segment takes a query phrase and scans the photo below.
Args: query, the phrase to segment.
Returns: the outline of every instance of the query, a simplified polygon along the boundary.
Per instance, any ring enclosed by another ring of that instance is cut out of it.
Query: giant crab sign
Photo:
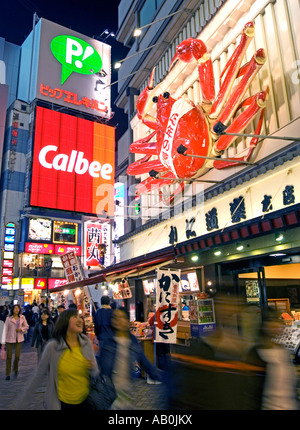
[[[254,78],[266,60],[266,55],[263,49],[258,49],[249,62],[241,66],[244,56],[249,45],[254,36],[254,26],[252,22],[245,24],[239,43],[230,58],[220,76],[220,89],[216,96],[212,61],[205,45],[201,40],[190,38],[182,42],[176,49],[176,54],[172,60],[170,68],[174,65],[175,61],[180,60],[186,63],[196,60],[198,65],[199,80],[202,97],[201,105],[197,106],[185,96],[176,100],[167,92],[156,96],[153,86],[155,68],[152,72],[148,85],[142,92],[138,98],[136,107],[138,117],[145,125],[154,130],[149,136],[134,142],[130,146],[130,152],[144,154],[144,157],[132,163],[128,168],[127,173],[136,176],[149,173],[149,177],[137,185],[136,190],[137,195],[175,183],[180,184],[171,197],[170,202],[177,191],[183,189],[185,182],[190,182],[201,176],[212,168],[221,169],[241,164],[247,163],[258,141],[258,137],[252,137],[246,156],[222,160],[221,155],[237,138],[236,133],[241,133],[258,114],[259,117],[255,135],[259,134],[261,129],[268,91],[267,89],[243,100],[245,94]],[[156,118],[148,114],[156,103]],[[239,78],[237,85],[233,89],[234,81]],[[227,133],[232,133],[236,135],[228,135],[224,133],[225,128]],[[156,141],[152,141],[155,135]]]

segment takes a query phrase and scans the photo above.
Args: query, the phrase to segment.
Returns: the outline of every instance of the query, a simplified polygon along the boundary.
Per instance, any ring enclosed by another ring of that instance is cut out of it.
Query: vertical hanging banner
[[[78,261],[76,255],[74,251],[65,254],[60,257],[63,265],[67,281],[69,283],[82,280],[82,276],[79,262]]]
[[[176,343],[177,331],[178,309],[180,275],[180,271],[160,270],[160,268],[157,272],[156,302],[156,313],[155,336],[155,342],[164,343]]]

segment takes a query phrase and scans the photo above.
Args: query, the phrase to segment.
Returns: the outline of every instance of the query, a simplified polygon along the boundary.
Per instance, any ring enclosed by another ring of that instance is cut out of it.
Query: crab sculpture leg
[[[266,60],[264,49],[259,49],[248,63],[241,67],[245,53],[254,35],[254,23],[248,23],[244,27],[239,44],[227,63],[220,77],[220,90],[215,98],[213,65],[209,54],[204,43],[200,40],[191,38],[184,41],[178,46],[170,67],[178,60],[186,62],[197,61],[200,86],[202,97],[202,109],[205,113],[210,135],[212,149],[205,155],[217,157],[234,142],[237,136],[221,135],[226,128],[228,132],[235,133],[242,132],[255,117],[259,114],[259,119],[255,134],[260,134],[263,118],[268,89],[244,100],[243,99],[252,81]],[[137,193],[145,193],[176,182],[180,184],[174,195],[183,188],[183,182],[188,180],[183,177],[179,177],[175,171],[171,171],[159,155],[158,145],[162,145],[166,128],[162,127],[162,120],[159,121],[148,113],[153,106],[153,96],[154,90],[153,85],[154,69],[151,74],[148,86],[139,96],[137,104],[137,115],[142,122],[154,131],[147,137],[131,144],[130,152],[144,154],[144,157],[129,166],[128,173],[134,175],[151,174],[148,178],[137,185]],[[206,160],[205,165],[208,169],[213,167],[219,169],[238,165],[237,161],[248,161],[258,141],[258,138],[252,138],[248,153],[245,157],[232,158],[233,162],[221,160],[212,161]],[[192,178],[197,178],[203,174],[203,169],[200,169]],[[238,84],[233,88],[236,79],[240,79]],[[237,116],[237,112],[243,108],[245,110]],[[158,156],[158,159],[150,160],[152,156]],[[199,141],[199,149],[203,142]],[[156,136],[156,142],[151,141]],[[188,101],[191,105],[195,106],[192,102]]]

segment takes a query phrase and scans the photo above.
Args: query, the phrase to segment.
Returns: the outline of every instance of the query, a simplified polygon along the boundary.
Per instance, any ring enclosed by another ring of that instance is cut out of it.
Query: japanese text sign
[[[31,94],[31,98],[37,98],[63,106],[109,119],[111,115],[111,47],[93,38],[86,36],[42,18],[38,25],[40,38],[39,44],[36,94]]]
[[[82,276],[79,263],[78,262],[76,255],[74,251],[65,254],[60,257],[64,268],[65,273],[68,283],[69,283],[82,280]]]
[[[156,313],[155,336],[155,342],[166,343],[176,343],[178,311],[179,288],[180,278],[180,271],[160,270],[160,268],[157,272],[156,302]]]

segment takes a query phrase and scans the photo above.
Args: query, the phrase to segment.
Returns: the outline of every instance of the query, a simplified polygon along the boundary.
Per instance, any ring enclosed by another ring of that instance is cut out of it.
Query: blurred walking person
[[[51,319],[51,315],[47,308],[41,311],[41,318],[36,324],[34,328],[31,344],[32,347],[37,347],[38,361],[39,362],[43,351],[46,344],[52,337],[54,329],[54,324]]]
[[[292,362],[292,358],[290,352],[280,345],[275,343],[274,339],[282,333],[284,327],[283,322],[276,311],[270,308],[267,311],[261,324],[260,333],[260,341],[256,346],[252,348],[248,355],[247,360],[249,363],[260,366],[264,369],[260,383],[255,391],[251,390],[256,394],[254,398],[258,409],[269,410],[299,410],[299,403],[297,397],[297,372]]]
[[[21,398],[17,404],[17,408],[22,410],[27,408],[32,395],[40,386],[47,374],[47,384],[45,396],[45,407],[49,410],[72,410],[76,411],[89,409],[87,398],[89,393],[90,377],[94,377],[98,376],[99,372],[92,345],[87,336],[82,333],[83,327],[83,320],[76,309],[68,309],[61,313],[54,327],[53,338],[48,341],[43,353],[36,372],[26,389]]]
[[[24,342],[24,334],[28,331],[29,327],[24,315],[21,315],[21,307],[17,304],[12,307],[10,316],[6,317],[2,338],[2,345],[6,344],[5,345],[6,349],[6,380],[10,380],[12,358],[14,349],[15,357],[14,355],[13,369],[14,375],[17,376],[18,374],[18,366],[20,358],[21,350],[22,343]]]
[[[103,343],[102,352],[100,356],[100,367],[102,373],[112,379],[116,389],[117,397],[111,408],[112,410],[123,409],[133,409],[133,405],[131,401],[133,389],[131,385],[135,368],[136,362],[148,373],[152,380],[163,381],[163,372],[158,369],[150,363],[146,357],[142,348],[135,337],[129,332],[129,318],[127,312],[120,308],[113,311],[111,322],[114,332],[114,336],[108,339]]]

